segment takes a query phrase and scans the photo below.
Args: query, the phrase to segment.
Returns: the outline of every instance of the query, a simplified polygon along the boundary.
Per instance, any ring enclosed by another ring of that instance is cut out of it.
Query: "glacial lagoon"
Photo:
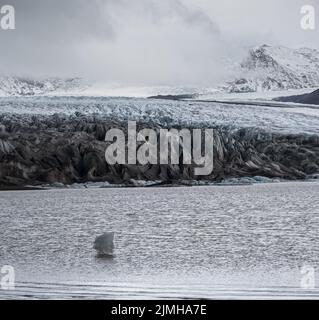
[[[307,265],[319,271],[319,182],[289,182],[238,186],[218,186],[155,188],[62,189],[35,191],[10,191],[0,192],[0,265],[13,265],[15,272],[15,290],[0,290],[0,298],[8,299],[43,298],[60,298],[64,299],[81,298],[119,299],[164,298],[210,298],[233,299],[249,298],[261,299],[274,298],[319,298],[319,290],[315,288],[303,288],[301,267]],[[115,255],[111,258],[98,258],[93,247],[94,238],[106,231],[115,231]]]

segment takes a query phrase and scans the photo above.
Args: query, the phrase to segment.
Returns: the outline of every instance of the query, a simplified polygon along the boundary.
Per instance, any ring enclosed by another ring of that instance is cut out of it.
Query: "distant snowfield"
[[[142,98],[146,98],[150,96],[163,95],[170,95],[193,94],[200,93],[204,95],[208,95],[221,92],[222,91],[212,87],[186,86],[171,86],[167,85],[159,86],[131,86],[119,84],[94,83],[85,89],[77,92],[74,92],[73,96],[85,96],[92,97],[90,96],[101,97],[121,97]],[[59,94],[60,95],[66,95],[63,93]],[[54,93],[50,94],[54,96]]]
[[[5,117],[15,114],[26,115],[52,115],[56,113],[68,115],[73,115],[77,112],[88,115],[95,114],[124,121],[130,120],[172,126],[176,124],[201,127],[226,126],[234,129],[251,127],[265,130],[269,132],[288,133],[298,133],[319,134],[319,107],[306,107],[289,103],[273,107],[270,101],[268,106],[237,104],[227,103],[188,101],[178,101],[125,98],[95,97],[12,97],[10,98],[0,98],[0,115],[6,113]]]
[[[82,96],[91,97],[119,97],[142,98],[159,95],[174,95],[197,94],[199,99],[207,100],[214,99],[240,100],[257,99],[270,100],[277,97],[297,95],[310,93],[319,88],[316,87],[310,88],[268,91],[263,91],[244,93],[228,93],[224,90],[212,87],[184,86],[129,86],[119,85],[103,84],[94,84],[80,91],[70,92],[69,93],[63,92],[58,93],[54,92],[46,94],[49,96],[77,96],[84,97]]]

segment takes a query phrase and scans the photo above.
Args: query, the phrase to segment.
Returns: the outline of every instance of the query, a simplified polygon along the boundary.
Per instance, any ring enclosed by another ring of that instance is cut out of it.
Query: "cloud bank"
[[[56,76],[67,77],[78,76],[100,81],[141,85],[184,84],[195,85],[212,85],[228,77],[231,71],[223,66],[226,59],[240,59],[247,47],[264,43],[277,44],[295,47],[302,46],[319,47],[318,31],[306,32],[300,29],[300,8],[305,2],[301,0],[272,0],[264,1],[242,0],[120,0],[69,0],[62,3],[51,0],[2,0],[7,4],[13,5],[16,10],[16,31],[0,31],[0,75],[47,76]],[[315,1],[309,0],[308,4],[312,4],[319,7]]]

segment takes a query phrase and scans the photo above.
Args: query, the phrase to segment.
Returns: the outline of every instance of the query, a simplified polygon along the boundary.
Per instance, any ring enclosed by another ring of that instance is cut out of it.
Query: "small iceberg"
[[[114,252],[113,254],[114,248],[114,232],[107,232],[102,235],[97,237],[96,236],[93,247],[97,252],[99,256],[111,257],[114,256]]]

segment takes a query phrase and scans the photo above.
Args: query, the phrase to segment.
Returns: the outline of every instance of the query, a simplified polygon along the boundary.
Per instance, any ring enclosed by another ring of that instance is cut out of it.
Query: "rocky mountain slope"
[[[282,47],[274,47],[265,45],[251,49],[247,57],[240,65],[238,69],[238,78],[234,81],[229,82],[225,89],[229,92],[249,92],[294,89],[311,88],[319,86],[319,51],[307,48],[293,49]]]
[[[287,102],[291,102],[305,104],[310,104],[319,105],[319,89],[313,92],[308,94],[298,95],[291,96],[285,97],[276,98],[275,100],[278,101]]]

